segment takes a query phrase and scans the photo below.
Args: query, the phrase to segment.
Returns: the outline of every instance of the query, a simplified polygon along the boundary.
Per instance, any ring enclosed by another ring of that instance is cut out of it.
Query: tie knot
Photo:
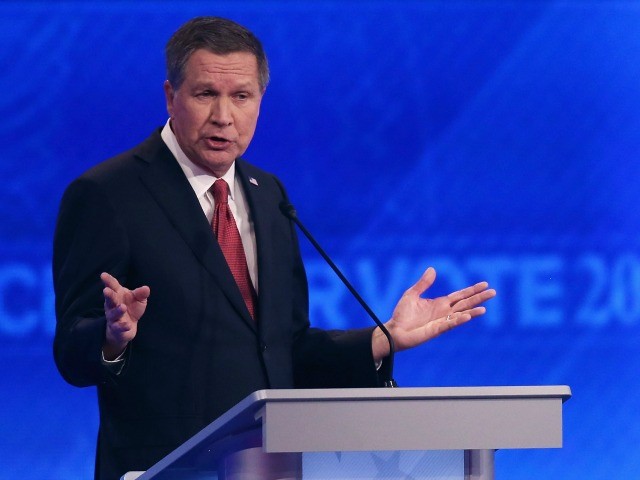
[[[228,203],[229,188],[227,183],[223,179],[219,179],[214,182],[212,189],[215,204],[224,204]]]

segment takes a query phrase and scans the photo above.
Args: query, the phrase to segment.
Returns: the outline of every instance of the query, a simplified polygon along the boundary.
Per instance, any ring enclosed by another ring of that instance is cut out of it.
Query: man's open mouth
[[[227,146],[230,142],[231,141],[227,139],[222,137],[215,136],[211,136],[206,138],[209,145],[213,148],[223,148]]]

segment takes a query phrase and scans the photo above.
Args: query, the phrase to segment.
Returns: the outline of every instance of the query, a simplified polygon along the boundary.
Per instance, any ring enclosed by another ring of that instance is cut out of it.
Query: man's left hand
[[[396,351],[408,349],[426,342],[472,319],[485,313],[486,309],[481,304],[495,296],[497,291],[488,288],[488,282],[482,282],[434,299],[422,298],[421,295],[434,283],[436,275],[435,269],[429,267],[417,282],[405,292],[397,304],[393,312],[392,317],[385,325],[394,340]],[[380,329],[376,327],[372,339],[372,347],[374,359],[377,363],[389,354],[389,343]]]

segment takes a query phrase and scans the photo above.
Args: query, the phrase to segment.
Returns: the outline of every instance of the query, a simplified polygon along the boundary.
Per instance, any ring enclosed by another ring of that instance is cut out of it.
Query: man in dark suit
[[[278,179],[240,159],[252,139],[268,77],[266,58],[259,41],[244,27],[222,18],[201,17],[184,24],[171,38],[166,48],[168,77],[164,87],[170,120],[139,146],[91,169],[70,185],[62,198],[54,245],[54,280],[58,321],[54,343],[54,357],[64,379],[77,386],[97,385],[101,413],[95,478],[115,479],[128,470],[146,469],[254,390],[267,388],[377,386],[377,370],[390,347],[378,329],[327,332],[309,327],[307,285],[294,227],[278,208],[287,195]],[[433,300],[419,298],[436,277],[430,268],[401,299],[387,325],[400,349],[413,347],[484,312],[480,304],[495,294],[484,282]]]

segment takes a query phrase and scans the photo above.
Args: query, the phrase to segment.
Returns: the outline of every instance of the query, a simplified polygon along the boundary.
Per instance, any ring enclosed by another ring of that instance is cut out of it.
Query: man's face
[[[191,161],[208,170],[218,177],[224,175],[238,156],[245,152],[255,132],[263,92],[259,85],[257,63],[255,56],[247,52],[239,52],[222,55],[215,54],[207,50],[199,49],[192,54],[186,64],[183,83],[176,91],[167,80],[164,85],[167,107],[171,120],[171,126],[181,148]]]

